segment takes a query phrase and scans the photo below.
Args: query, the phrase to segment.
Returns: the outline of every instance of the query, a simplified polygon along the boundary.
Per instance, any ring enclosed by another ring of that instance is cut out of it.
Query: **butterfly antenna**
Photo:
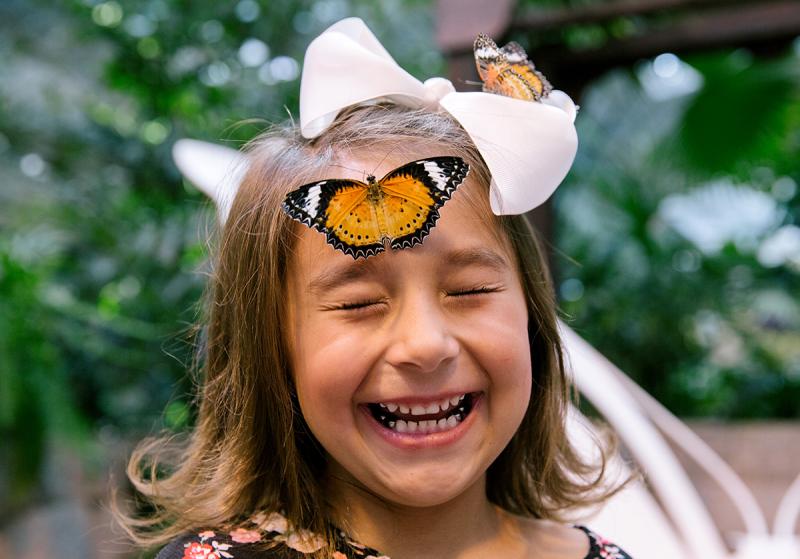
[[[355,173],[365,173],[364,169],[358,169],[335,163],[328,165],[331,167],[336,167],[344,169],[351,171]]]
[[[381,160],[373,169],[372,173],[374,176],[375,169],[376,171],[393,152],[396,148],[393,148],[388,151],[387,152]]]

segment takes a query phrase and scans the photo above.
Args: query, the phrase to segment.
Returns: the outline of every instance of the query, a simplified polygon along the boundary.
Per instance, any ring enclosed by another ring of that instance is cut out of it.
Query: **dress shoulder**
[[[575,527],[583,531],[588,536],[590,544],[590,548],[588,553],[584,559],[634,559],[617,545],[594,532],[586,526],[580,525],[575,525]]]
[[[155,559],[255,559],[256,555],[253,550],[251,545],[239,544],[230,541],[229,537],[215,534],[209,537],[202,537],[201,534],[208,534],[212,532],[208,531],[203,533],[186,535],[174,539],[161,549]],[[262,553],[257,555],[260,559],[286,557],[278,553]]]
[[[266,530],[255,528],[237,528],[231,531],[207,530],[181,536],[173,540],[160,550],[155,559],[295,559],[307,557],[307,553],[317,550],[323,545],[313,534],[299,531],[289,534],[272,530]]]

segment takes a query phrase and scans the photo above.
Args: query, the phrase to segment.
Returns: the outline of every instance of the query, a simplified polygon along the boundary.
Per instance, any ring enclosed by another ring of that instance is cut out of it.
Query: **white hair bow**
[[[457,92],[449,80],[437,76],[422,83],[400,67],[383,47],[360,18],[347,18],[331,26],[307,47],[303,68],[300,96],[300,124],[303,137],[314,138],[323,133],[343,109],[362,102],[384,100],[415,108],[444,109],[456,119],[471,137],[487,165],[492,177],[490,200],[492,211],[498,215],[524,213],[545,202],[568,173],[577,152],[577,136],[574,124],[577,108],[568,95],[560,91],[553,91],[540,102],[521,100],[490,93],[476,92]]]
[[[436,76],[422,83],[400,67],[378,41],[360,18],[347,18],[331,26],[310,44],[305,54],[300,93],[300,123],[303,136],[310,139],[319,136],[330,126],[343,109],[359,103],[384,100],[415,108],[443,109],[453,116],[472,138],[488,167],[492,177],[490,199],[492,211],[497,215],[522,214],[544,203],[564,178],[572,164],[577,150],[577,136],[574,124],[577,108],[565,92],[554,90],[539,102],[520,100],[491,93],[473,92],[456,92],[450,80]],[[176,143],[173,153],[178,166],[185,176],[213,199],[218,207],[220,218],[224,220],[247,163],[239,152],[193,140],[182,140]]]

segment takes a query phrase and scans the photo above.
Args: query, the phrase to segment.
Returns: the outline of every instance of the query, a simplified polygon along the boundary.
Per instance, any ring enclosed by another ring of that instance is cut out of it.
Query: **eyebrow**
[[[331,269],[327,269],[315,277],[308,285],[308,290],[313,293],[318,294],[323,293],[344,284],[359,280],[370,274],[373,268],[372,262],[368,260],[339,266]]]
[[[498,271],[504,271],[509,269],[509,264],[506,258],[491,249],[481,247],[456,250],[448,253],[444,256],[444,261],[451,265],[460,267],[479,266],[492,269]]]

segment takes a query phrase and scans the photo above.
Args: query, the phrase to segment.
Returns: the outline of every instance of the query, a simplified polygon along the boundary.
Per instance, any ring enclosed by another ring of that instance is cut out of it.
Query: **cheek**
[[[329,428],[337,429],[352,419],[353,397],[369,371],[370,363],[362,338],[357,332],[333,327],[329,324],[320,324],[310,319],[299,322],[303,325],[295,329],[295,341],[292,354],[292,363],[301,410],[307,422],[319,440],[324,444],[330,439]]]
[[[515,429],[527,408],[530,397],[532,384],[532,363],[527,329],[528,325],[528,315],[523,294],[517,293],[510,297],[493,313],[485,318],[479,332],[474,332],[474,337],[480,345],[482,366],[488,373],[493,390],[497,396],[496,402],[500,405],[509,424],[513,424]]]
[[[469,335],[480,346],[485,359],[491,360],[495,365],[493,369],[504,369],[508,367],[511,374],[518,374],[525,370],[530,372],[531,360],[529,343],[527,331],[528,321],[528,315],[523,295],[514,293],[504,299],[489,312],[483,314],[479,320],[472,321],[469,326],[471,331]]]
[[[511,392],[510,398],[513,406],[519,413],[519,418],[521,422],[521,416],[527,408],[531,393],[532,383],[532,368],[530,347],[527,332],[527,322],[515,331],[506,339],[507,344],[497,369],[504,378],[504,387]]]

